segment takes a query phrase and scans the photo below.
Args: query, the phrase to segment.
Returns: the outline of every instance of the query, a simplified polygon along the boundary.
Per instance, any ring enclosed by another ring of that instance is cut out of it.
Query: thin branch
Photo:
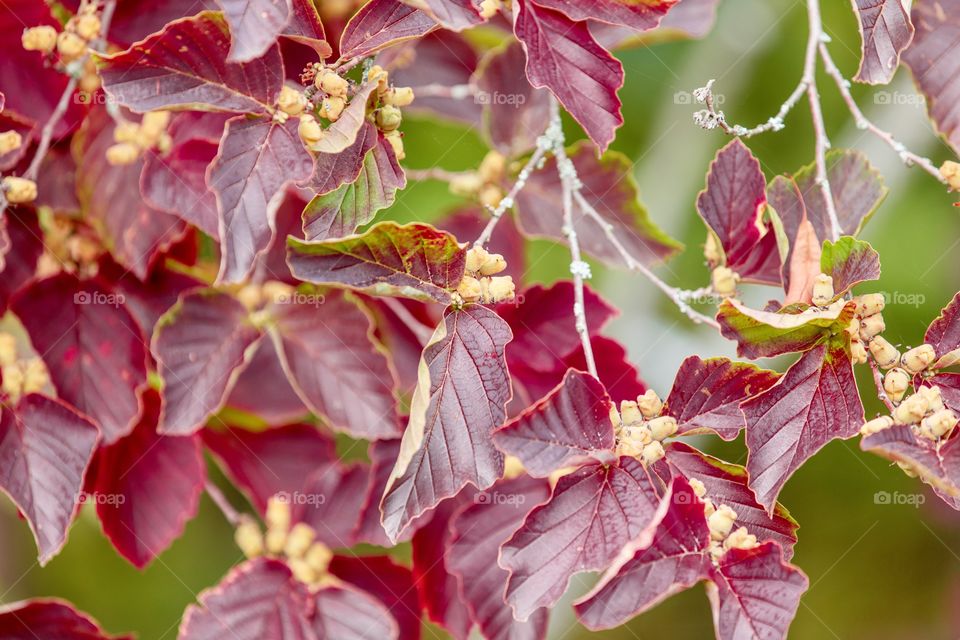
[[[409,310],[397,298],[384,297],[380,299],[397,317],[405,327],[411,331],[423,346],[427,345],[433,334],[433,330],[425,325],[413,316]]]
[[[867,357],[871,369],[878,397],[885,405],[890,412],[894,413],[895,407],[885,390],[883,384],[883,375],[880,371],[878,366],[872,355]]]
[[[715,80],[711,79],[705,86],[695,90],[693,94],[697,101],[705,104],[706,108],[703,112],[698,112],[694,117],[696,122],[701,126],[708,129],[719,128],[729,135],[748,138],[770,131],[781,131],[784,127],[784,121],[789,112],[793,109],[807,90],[806,80],[802,78],[794,90],[782,105],[776,114],[763,123],[750,128],[739,125],[729,125],[723,112],[715,108],[715,99],[712,89]]]
[[[482,247],[489,241],[496,226],[503,214],[513,206],[516,197],[524,187],[531,174],[541,166],[547,152],[550,148],[550,143],[543,134],[538,140],[536,149],[518,175],[517,179],[509,191],[491,211],[491,218],[478,237],[474,242],[472,246]]]
[[[236,526],[241,522],[243,516],[231,505],[220,489],[208,479],[205,484],[205,490],[211,499],[217,506],[223,514],[225,518],[231,525]]]

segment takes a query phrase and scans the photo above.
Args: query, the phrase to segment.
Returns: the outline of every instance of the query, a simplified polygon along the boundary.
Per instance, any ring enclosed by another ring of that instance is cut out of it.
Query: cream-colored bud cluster
[[[0,156],[7,154],[20,149],[23,143],[23,138],[19,132],[12,130],[0,132]]]
[[[269,303],[281,303],[291,300],[295,291],[294,287],[284,282],[270,280],[259,284],[251,283],[243,286],[235,292],[236,298],[250,311],[259,310]]]
[[[114,144],[106,149],[106,158],[109,164],[116,166],[124,166],[136,162],[145,150],[156,149],[163,154],[171,148],[172,140],[167,130],[171,117],[170,112],[161,110],[145,113],[139,123],[128,121],[122,121],[115,126],[113,133]]]
[[[939,386],[919,386],[915,393],[903,400],[894,410],[892,416],[882,416],[869,421],[861,427],[861,434],[865,436],[880,432],[897,424],[911,425],[915,434],[930,441],[936,441],[950,434],[958,422],[958,417],[953,411],[945,406]]]
[[[66,216],[57,215],[41,209],[39,218],[43,234],[44,252],[40,257],[37,267],[37,277],[45,277],[65,271],[69,273],[75,273],[83,277],[92,277],[97,274],[99,267],[98,257],[103,253],[102,245],[91,228],[77,220]]]
[[[501,186],[506,175],[506,159],[500,152],[490,150],[484,158],[477,170],[457,174],[449,181],[449,189],[453,194],[465,197],[476,198],[483,205],[492,208],[497,208],[505,195]]]
[[[899,352],[880,335],[885,330],[885,324],[881,313],[885,305],[885,300],[882,294],[875,293],[858,296],[852,299],[855,305],[853,318],[847,328],[850,339],[851,356],[854,364],[861,364],[868,361],[868,350],[880,367],[886,369],[896,366],[899,361]]]
[[[715,506],[710,498],[706,496],[706,489],[702,482],[692,477],[690,483],[695,495],[704,502],[705,513],[710,534],[709,552],[716,563],[729,549],[750,549],[758,546],[758,541],[755,535],[751,534],[745,526],[733,529],[738,516],[737,512],[726,504]]]
[[[97,14],[96,3],[82,2],[77,14],[68,20],[62,31],[58,33],[54,26],[45,25],[28,28],[23,31],[21,38],[21,45],[25,50],[51,54],[55,49],[61,61],[68,63],[78,59],[86,54],[89,45],[101,36],[101,20]]]
[[[264,555],[282,560],[289,566],[294,577],[313,589],[318,589],[333,580],[327,571],[333,554],[325,544],[316,540],[316,531],[306,523],[300,522],[295,524],[291,522],[292,515],[289,503],[274,496],[269,499],[265,518],[266,532],[262,533],[256,522],[248,517],[243,518],[235,531],[235,542],[248,559]]]
[[[741,276],[728,267],[722,265],[714,268],[711,274],[711,287],[714,293],[723,297],[730,297],[736,294],[738,284]]]
[[[38,357],[21,358],[18,353],[15,336],[5,332],[0,332],[0,377],[2,377],[2,393],[7,396],[12,404],[16,403],[23,395],[42,392],[50,383],[49,373],[42,359]]]
[[[678,428],[677,420],[671,416],[660,416],[664,405],[656,392],[650,389],[633,401],[622,401],[617,419],[617,455],[637,457],[644,465],[650,465],[664,457],[665,451],[662,442],[676,433]]]
[[[457,289],[457,293],[463,302],[472,302],[493,303],[513,299],[515,292],[515,285],[511,276],[496,276],[508,267],[503,255],[487,252],[483,247],[475,246],[467,251],[466,256],[465,273]]]
[[[38,194],[37,185],[34,181],[24,178],[12,176],[5,176],[0,183],[0,190],[2,190],[4,198],[11,204],[23,204],[32,202],[37,198]]]
[[[943,163],[940,168],[940,175],[945,179],[951,191],[960,191],[960,163],[948,160]]]

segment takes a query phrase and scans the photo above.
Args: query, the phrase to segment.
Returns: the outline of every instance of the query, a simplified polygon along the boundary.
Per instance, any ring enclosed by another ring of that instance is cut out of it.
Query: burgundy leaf
[[[612,404],[602,384],[590,374],[570,369],[566,374],[562,383],[547,396],[494,433],[494,442],[501,451],[519,458],[527,472],[536,477],[546,477],[559,469],[596,461],[610,463],[615,461],[613,450],[615,443],[614,427],[611,418]]]
[[[718,640],[786,638],[789,626],[796,614],[802,593],[808,588],[809,581],[802,571],[784,562],[781,548],[774,542],[768,542],[752,549],[730,549],[721,559],[708,588]]]
[[[160,31],[169,23],[180,18],[191,16],[206,10],[216,10],[217,6],[215,0],[155,0],[151,5],[151,11],[142,11],[142,5],[136,0],[118,0],[116,10],[111,22],[108,36],[110,41],[122,47],[128,47],[154,33]],[[76,0],[65,0],[64,4],[73,10],[79,8],[80,2]]]
[[[645,0],[638,2],[631,0],[596,0],[586,3],[569,0],[533,0],[538,5],[560,11],[574,21],[596,20],[612,24],[620,24],[642,32],[657,27],[661,20],[679,0]]]
[[[391,615],[397,622],[399,630],[398,640],[419,640],[421,636],[421,604],[411,570],[394,562],[389,556],[347,556],[337,555],[332,559],[329,569],[331,574],[374,596],[387,606]]]
[[[862,152],[844,149],[833,149],[827,155],[828,178],[841,231],[844,235],[856,235],[885,198],[888,191],[881,176]],[[817,184],[815,164],[811,164],[799,171],[794,177],[803,198],[809,218],[821,240],[833,237],[821,187]]]
[[[236,640],[262,640],[266,638],[281,638],[285,640],[317,640],[308,615],[308,595],[306,587],[294,579],[288,567],[277,560],[259,558],[245,563],[233,569],[218,586],[202,592],[198,597],[199,604],[191,604],[187,609],[180,627],[179,640],[222,640],[227,637]]]
[[[527,53],[526,75],[534,87],[550,89],[565,108],[583,128],[602,153],[614,138],[616,129],[622,124],[621,103],[616,94],[623,84],[624,76],[622,65],[595,41],[585,23],[572,21],[561,13],[535,5],[529,0],[517,3],[514,31]]]
[[[498,482],[485,493],[478,494],[473,504],[460,511],[451,522],[452,533],[446,555],[446,563],[458,580],[460,592],[467,606],[471,617],[487,640],[543,640],[546,636],[549,612],[541,609],[525,622],[516,621],[510,608],[503,600],[503,595],[510,573],[497,564],[500,547],[520,526],[531,509],[548,498],[550,491],[547,481],[522,476],[515,479]]]
[[[775,372],[763,369],[751,364],[734,362],[724,358],[701,359],[697,356],[690,356],[681,363],[675,378],[674,384],[667,399],[664,414],[676,418],[678,425],[678,434],[693,435],[703,433],[715,433],[725,440],[734,440],[745,427],[744,417],[739,408],[740,402],[758,394],[771,387],[779,377]]]
[[[960,501],[960,447],[956,436],[942,443],[937,443],[918,437],[909,425],[895,425],[890,428],[861,439],[861,449],[870,452],[897,463],[908,469],[923,481],[936,489],[937,494],[956,510]]]
[[[795,470],[830,441],[838,438],[845,439],[855,436],[864,421],[864,413],[846,347],[834,344],[824,344],[807,351],[773,387],[741,404],[747,422],[746,441],[750,452],[747,465],[750,477],[749,485],[760,503],[772,514],[780,490]]]
[[[21,136],[21,146],[5,153],[0,153],[0,170],[5,172],[15,167],[21,160],[30,148],[30,142],[33,138],[37,129],[36,124],[24,116],[19,115],[11,111],[0,112],[0,131],[6,132],[11,131],[15,132]]]
[[[463,277],[466,251],[452,235],[421,223],[402,225],[392,222],[381,222],[363,233],[345,238],[318,242],[304,242],[293,239],[288,240],[288,261],[294,275],[300,279],[319,284],[335,284],[379,295],[400,295],[417,299],[447,302]]]
[[[205,183],[206,169],[216,156],[218,147],[217,143],[202,139],[191,139],[174,146],[164,155],[149,152],[143,165],[140,181],[144,201],[151,207],[180,217],[215,239],[219,239],[219,231],[215,196]]]
[[[914,35],[914,28],[901,0],[855,0],[854,7],[858,15],[862,46],[862,56],[859,69],[853,80],[870,84],[886,84],[892,79],[899,65],[901,52],[910,44]]]
[[[843,236],[836,242],[825,241],[823,247],[821,255],[821,272],[832,276],[835,295],[841,295],[860,283],[879,279],[881,270],[879,256],[869,243],[854,238],[850,236]]]
[[[38,547],[40,564],[45,565],[65,544],[69,527],[79,507],[85,474],[99,439],[97,428],[87,419],[63,403],[35,394],[25,396],[14,408],[4,404],[0,410],[0,488],[10,496],[29,523]]]
[[[511,572],[506,592],[506,600],[513,608],[517,619],[526,621],[538,608],[553,606],[564,593],[572,576],[579,572],[601,570],[612,563],[623,546],[641,534],[654,520],[660,500],[660,488],[640,462],[631,457],[621,457],[616,465],[597,464],[586,466],[560,478],[549,501],[531,511],[523,525],[501,549],[500,565]]]
[[[372,0],[362,6],[350,20],[344,29],[340,39],[340,55],[345,58],[360,57],[368,55],[397,42],[422,36],[436,27],[436,22],[421,10],[397,0]]]
[[[34,283],[22,290],[11,303],[11,308],[29,333],[33,346],[45,362],[59,397],[93,419],[101,429],[104,441],[109,444],[130,433],[140,416],[141,406],[138,391],[146,382],[147,347],[135,320],[124,307],[121,298],[92,281],[79,282],[73,275],[63,273]]]
[[[193,289],[202,287],[203,283],[191,276],[163,265],[155,265],[146,279],[142,281],[121,266],[112,261],[102,260],[99,275],[103,281],[108,282],[117,293],[123,295],[126,308],[132,314],[146,334],[151,335],[160,318],[177,302],[181,293]]]
[[[670,492],[664,499],[660,512],[650,528],[624,548],[618,560],[606,573],[592,591],[578,600],[574,606],[578,618],[588,629],[597,630],[615,627],[648,610],[673,595],[689,588],[709,577],[712,567],[707,550],[711,538],[703,503],[694,493],[687,481],[678,476],[672,483]]]
[[[217,199],[222,255],[219,279],[230,282],[243,280],[249,273],[257,256],[266,250],[274,233],[276,212],[282,201],[286,185],[307,179],[312,170],[313,160],[303,146],[297,133],[298,121],[290,118],[284,125],[271,120],[239,116],[229,121],[217,156],[208,169],[208,182]]]
[[[314,49],[322,60],[332,55],[332,49],[326,41],[326,34],[318,12],[317,7],[313,0],[291,0],[292,12],[290,21],[281,33],[293,41]]]
[[[66,601],[50,598],[45,598],[11,603],[0,607],[0,636],[8,640],[48,639],[65,640],[109,640],[110,636],[105,633],[92,618],[76,609]]]
[[[270,308],[274,324],[271,331],[275,346],[294,389],[312,411],[326,418],[332,426],[357,438],[377,439],[398,437],[401,431],[396,412],[395,375],[373,334],[373,321],[359,304],[341,292],[331,290],[323,294],[316,294],[318,303],[292,301],[275,304]]]
[[[490,433],[504,422],[506,405],[510,397],[510,383],[503,352],[512,335],[508,324],[493,312],[483,306],[468,306],[461,310],[448,310],[430,342],[424,350],[420,367],[421,374],[412,402],[409,422],[403,436],[401,452],[387,486],[381,507],[384,527],[389,538],[395,541],[414,518],[437,505],[441,500],[454,496],[469,483],[483,489],[493,484],[503,471],[503,456],[493,445]]]
[[[407,4],[419,8],[440,24],[447,30],[460,31],[484,22],[479,10],[479,3],[474,0],[402,0]]]
[[[364,161],[368,153],[377,145],[379,136],[376,127],[370,123],[366,123],[361,129],[354,143],[342,152],[335,154],[321,154],[316,158],[313,174],[305,186],[315,191],[317,195],[324,195],[336,190],[342,185],[356,182],[364,168]]]
[[[227,63],[244,63],[260,57],[270,49],[290,21],[292,8],[290,0],[218,0],[230,28],[230,49],[226,59]]]
[[[348,586],[327,586],[313,595],[315,610],[312,625],[317,639],[342,640],[397,640],[399,636],[398,624],[382,603],[367,593]],[[284,634],[280,637],[286,640],[288,634]]]
[[[925,333],[924,342],[934,346],[936,353],[941,356],[960,347],[960,294],[958,292],[930,325]]]
[[[632,176],[632,161],[621,153],[609,152],[598,160],[587,141],[572,146],[568,152],[583,185],[582,194],[586,200],[608,224],[612,225],[617,236],[635,259],[647,264],[667,259],[683,246],[664,233],[651,221],[647,212],[640,202],[638,187]],[[517,197],[518,222],[521,229],[530,235],[566,242],[561,230],[563,213],[560,178],[553,159],[547,161],[544,168],[532,174],[525,187]],[[623,267],[625,263],[622,256],[610,243],[602,225],[588,215],[577,215],[574,222],[581,247],[584,252],[613,266]]]
[[[343,548],[353,546],[356,542],[354,536],[357,529],[370,473],[369,466],[364,463],[343,464],[336,461],[325,465],[315,465],[315,469],[304,479],[295,491],[281,493],[282,498],[291,500],[293,522],[304,522],[316,531],[317,539],[332,548]]]
[[[624,400],[633,400],[646,392],[648,387],[641,379],[636,367],[628,361],[626,351],[623,346],[614,340],[603,336],[592,336],[591,345],[599,377],[612,401],[617,404]],[[564,358],[564,366],[581,370],[588,369],[582,346],[578,346],[571,354]],[[525,385],[530,388],[529,381],[525,381]]]
[[[272,341],[264,339],[255,351],[247,366],[243,369],[232,388],[227,399],[227,406],[257,415],[269,424],[276,425],[294,422],[306,416],[309,412],[290,384],[286,376]]]
[[[301,282],[293,276],[287,263],[287,242],[290,237],[303,240],[302,219],[302,212],[307,203],[306,197],[309,197],[309,191],[290,186],[286,191],[281,203],[276,213],[276,229],[267,250],[258,256],[251,277],[254,282],[260,282],[272,280],[286,283],[296,287]]]
[[[284,74],[278,46],[271,46],[263,57],[244,63],[226,62],[230,41],[226,20],[217,12],[204,12],[194,17],[173,21],[156,33],[125,51],[109,56],[104,56],[100,73],[105,91],[119,103],[138,112],[174,107],[205,108],[224,111],[264,113],[272,109],[283,83]]]
[[[0,236],[6,234],[10,244],[9,251],[4,255],[0,255],[0,313],[5,312],[9,301],[20,289],[28,285],[35,277],[38,261],[44,250],[42,238],[43,234],[36,216],[32,210],[22,207],[10,207],[0,219]]]
[[[232,296],[209,289],[186,294],[159,322],[152,343],[152,352],[158,364],[158,371],[163,381],[163,408],[159,423],[159,432],[170,435],[189,435],[201,428],[210,416],[223,407],[232,384],[251,357],[250,352],[262,334],[251,322],[248,310]]]
[[[176,437],[157,434],[160,405],[159,394],[151,390],[144,395],[145,411],[140,423],[131,434],[99,450],[96,460],[96,473],[93,483],[98,515],[105,533],[119,553],[138,568],[145,567],[183,533],[186,522],[196,514],[206,475],[206,471],[198,436]]]
[[[371,461],[370,472],[359,521],[353,535],[357,542],[379,545],[385,547],[392,546],[380,521],[381,515],[379,506],[391,472],[399,455],[400,449],[400,439],[392,440],[382,440],[371,442],[367,452]],[[413,535],[413,527],[409,527],[397,542],[403,542]]]

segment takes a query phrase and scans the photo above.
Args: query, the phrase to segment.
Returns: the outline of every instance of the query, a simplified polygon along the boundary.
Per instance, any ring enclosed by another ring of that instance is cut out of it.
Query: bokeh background
[[[808,574],[811,584],[791,629],[791,639],[934,639],[960,638],[960,515],[884,460],[859,452],[857,440],[832,443],[791,478],[780,498],[801,524],[794,562]],[[729,121],[751,126],[773,115],[799,79],[807,31],[805,3],[797,0],[723,0],[715,29],[703,40],[662,43],[618,53],[628,73],[621,95],[626,122],[612,147],[631,157],[644,202],[658,225],[687,244],[689,250],[658,270],[666,281],[691,289],[708,284],[701,249],[705,231],[693,205],[714,152],[728,141],[722,133],[701,131],[691,123],[695,107],[676,97],[713,79]],[[181,613],[202,589],[214,585],[241,556],[222,517],[205,496],[199,514],[172,548],[141,573],[119,558],[106,541],[88,505],[74,526],[67,547],[46,568],[39,568],[30,532],[7,499],[0,500],[0,602],[38,596],[63,596],[97,618],[112,632],[135,632],[143,639],[175,639]],[[884,177],[891,193],[862,234],[881,254],[884,274],[876,289],[890,294],[892,302],[885,311],[888,339],[908,346],[920,343],[925,327],[960,287],[960,214],[939,184],[920,171],[905,168],[891,150],[856,128],[829,79],[821,74],[820,81],[829,134],[835,146],[863,149]],[[637,274],[612,272],[595,265],[593,285],[623,311],[608,333],[624,343],[648,384],[665,396],[680,361],[690,354],[735,356],[731,344],[683,317],[654,287]],[[553,615],[550,638],[700,639],[713,637],[709,606],[701,586],[671,599],[622,628],[592,635],[576,624],[567,605],[560,604]],[[953,155],[934,133],[906,69],[901,69],[890,87],[854,87],[852,91],[868,117],[938,164]],[[474,168],[486,151],[478,133],[438,122],[409,120],[405,124],[408,167]],[[768,177],[792,172],[813,160],[813,137],[804,100],[787,119],[787,129],[749,140]],[[822,7],[832,53],[848,78],[856,71],[860,43],[851,3],[830,0]],[[412,183],[383,218],[435,220],[459,202],[440,182]],[[551,282],[566,276],[567,250],[543,241],[529,244],[529,282]],[[743,439],[726,445],[704,437],[697,445],[732,462],[746,462]],[[899,493],[924,504],[877,504],[876,492]],[[571,596],[587,590],[593,578],[586,575],[574,585]],[[879,410],[879,402],[867,392],[864,399],[869,417]],[[763,302],[773,291],[748,292],[749,300]],[[430,626],[424,638],[445,638],[443,632]],[[576,126],[567,122],[570,139],[583,136]],[[783,370],[789,359],[762,363]],[[873,388],[867,376],[862,376],[864,390]],[[234,492],[233,504],[246,506]]]

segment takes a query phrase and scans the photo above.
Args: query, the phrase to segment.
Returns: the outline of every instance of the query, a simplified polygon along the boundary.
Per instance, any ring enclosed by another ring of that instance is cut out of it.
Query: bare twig
[[[727,123],[725,113],[715,108],[715,98],[712,90],[715,80],[711,79],[705,86],[695,90],[693,94],[697,101],[705,104],[706,109],[695,114],[695,122],[706,129],[719,128],[729,135],[748,138],[770,131],[781,131],[784,127],[784,121],[787,115],[799,101],[807,89],[807,83],[805,79],[801,80],[776,114],[763,123],[750,128],[739,125],[731,125]]]
[[[243,516],[231,505],[220,489],[208,479],[205,484],[205,490],[211,499],[217,506],[223,514],[225,518],[231,525],[236,526],[241,522]]]
[[[427,345],[434,331],[425,325],[413,316],[410,312],[397,298],[385,297],[380,299],[390,310],[416,337],[423,346]]]
[[[491,218],[472,246],[482,247],[489,241],[496,226],[503,214],[513,206],[516,197],[524,187],[531,174],[541,166],[547,152],[550,148],[550,144],[545,135],[538,138],[537,147],[535,151],[521,170],[515,182],[509,191],[491,211]]]

